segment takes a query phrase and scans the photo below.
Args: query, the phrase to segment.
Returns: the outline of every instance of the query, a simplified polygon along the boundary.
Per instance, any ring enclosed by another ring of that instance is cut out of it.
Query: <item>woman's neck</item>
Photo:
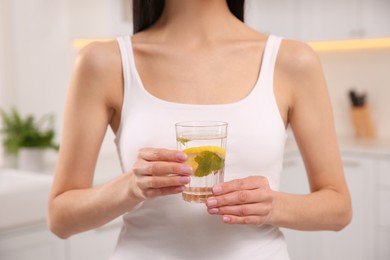
[[[242,24],[230,11],[228,6],[226,0],[166,0],[164,10],[162,15],[152,29],[158,31],[160,34],[161,40],[168,40],[193,45],[197,45],[207,41],[212,41],[219,38],[227,36],[232,30],[232,28]]]

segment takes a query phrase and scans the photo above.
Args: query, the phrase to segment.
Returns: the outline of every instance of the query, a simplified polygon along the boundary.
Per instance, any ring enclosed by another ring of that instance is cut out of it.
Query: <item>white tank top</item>
[[[146,147],[156,147],[176,149],[175,123],[181,121],[198,121],[202,120],[225,121],[229,123],[225,172],[225,181],[255,175],[267,176],[272,190],[278,190],[286,135],[285,127],[275,99],[273,87],[274,68],[281,38],[271,35],[267,40],[260,72],[256,84],[248,95],[240,101],[226,104],[208,105],[181,104],[162,100],[149,93],[144,87],[136,68],[131,40],[129,36],[118,38],[121,54],[124,78],[124,94],[121,123],[115,140],[123,172],[129,171],[134,163],[139,148]],[[260,226],[232,225],[224,224],[219,216],[209,215],[204,204],[194,204],[183,201],[180,194],[149,199],[123,216],[123,225],[116,248],[110,260],[135,259],[251,259],[289,260],[283,235],[277,227],[266,225]]]

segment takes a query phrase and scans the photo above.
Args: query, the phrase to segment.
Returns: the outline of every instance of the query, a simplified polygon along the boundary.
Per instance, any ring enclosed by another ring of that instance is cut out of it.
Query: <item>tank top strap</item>
[[[273,92],[273,83],[275,66],[278,53],[282,38],[275,35],[269,35],[268,38],[264,51],[262,63],[260,73],[260,77],[259,82],[262,82],[262,88],[265,87],[269,92],[269,90]]]
[[[133,50],[132,44],[130,36],[122,36],[117,38],[117,40],[119,47],[121,57],[123,78],[123,99],[121,117],[121,122],[126,120],[125,119],[129,113],[130,93],[133,94],[135,89],[137,85],[137,76],[135,65]],[[120,134],[122,126],[122,122],[118,132]]]
[[[124,85],[124,95],[127,92],[131,85],[132,77],[133,77],[132,72],[132,68],[133,53],[131,44],[131,40],[129,36],[121,36],[123,37],[118,37],[117,40],[119,46],[122,64],[123,75]]]

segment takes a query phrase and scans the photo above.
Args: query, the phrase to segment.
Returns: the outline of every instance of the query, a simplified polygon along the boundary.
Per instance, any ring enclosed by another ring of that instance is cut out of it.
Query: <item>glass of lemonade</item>
[[[193,174],[190,183],[186,185],[182,194],[185,201],[195,203],[200,203],[205,202],[208,197],[212,196],[212,187],[218,183],[223,182],[224,176],[224,171],[226,152],[227,130],[228,125],[226,122],[212,121],[191,121],[189,122],[180,122],[175,124],[177,145],[178,150],[185,152],[188,156],[186,164],[193,168]]]

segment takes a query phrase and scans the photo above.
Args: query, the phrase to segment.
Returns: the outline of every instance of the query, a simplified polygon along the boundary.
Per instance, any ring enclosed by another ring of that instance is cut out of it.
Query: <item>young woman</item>
[[[59,237],[66,238],[74,234],[95,228],[123,215],[123,227],[112,259],[289,259],[284,239],[278,227],[302,230],[340,230],[348,224],[351,218],[351,205],[340,159],[326,85],[318,57],[309,47],[302,43],[256,32],[242,23],[244,1],[232,0],[174,0],[156,1],[134,0],[135,35],[104,43],[93,43],[83,49],[77,59],[66,103],[65,123],[58,163],[49,203],[49,227]],[[225,182],[213,187],[213,196],[205,204],[191,204],[183,201],[180,194],[193,171],[185,165],[186,154],[175,150],[174,122],[190,120],[215,120],[229,122],[229,132]],[[278,192],[287,125],[292,128],[306,167],[311,193],[303,196]],[[108,125],[116,135],[116,143],[123,172],[110,182],[97,187],[92,187],[95,163]]]

